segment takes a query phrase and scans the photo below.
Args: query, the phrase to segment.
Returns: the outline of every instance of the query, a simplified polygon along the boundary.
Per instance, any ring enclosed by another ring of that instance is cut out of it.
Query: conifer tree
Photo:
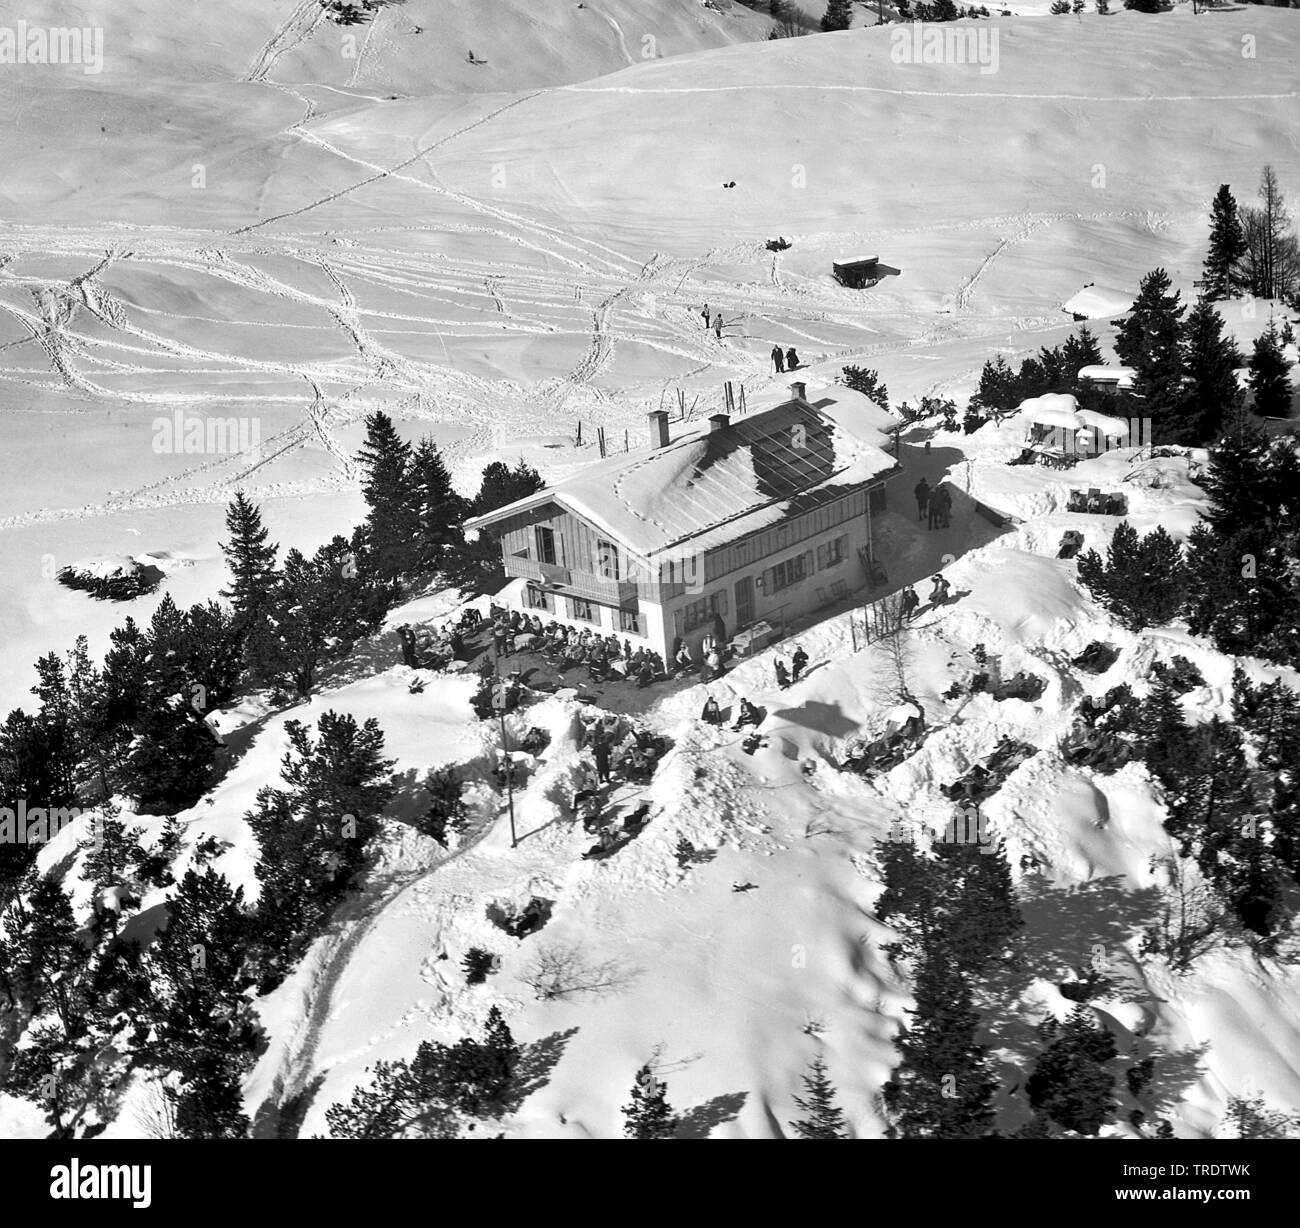
[[[847,1139],[848,1134],[842,1111],[835,1102],[835,1092],[828,1075],[824,1057],[819,1053],[813,1060],[807,1073],[802,1078],[807,1098],[794,1097],[795,1103],[807,1117],[792,1124],[794,1130],[801,1139]]]
[[[225,522],[229,540],[220,544],[231,576],[230,585],[219,594],[231,602],[241,631],[246,631],[269,602],[275,579],[278,544],[268,542],[269,533],[263,523],[260,509],[240,489],[227,507]]]
[[[994,1118],[992,1099],[996,1087],[987,1050],[975,1042],[978,1021],[967,982],[951,960],[939,949],[922,961],[916,975],[914,991],[916,1002],[910,1021],[894,1040],[901,1061],[882,1091],[894,1135],[904,1138],[983,1138],[992,1134]]]
[[[1210,301],[1228,299],[1241,285],[1240,265],[1248,250],[1235,200],[1229,186],[1225,184],[1220,186],[1212,204],[1212,216],[1209,249],[1204,266],[1205,298]]]
[[[850,0],[828,0],[826,11],[821,20],[820,27],[823,32],[839,31],[849,29],[852,23],[852,12]]]
[[[1064,1129],[1095,1137],[1103,1125],[1112,1119],[1116,1106],[1113,1094],[1115,1076],[1108,1065],[1118,1054],[1113,1037],[1097,1020],[1091,1008],[1082,1004],[1074,1008],[1063,1024],[1051,1016],[1039,1030],[1049,1046],[1039,1057],[1026,1083],[1026,1089],[1031,1105]]]
[[[673,1138],[679,1121],[666,1099],[666,1087],[652,1072],[648,1064],[638,1070],[631,1092],[631,1102],[623,1107],[625,1137],[632,1139],[662,1139]]]
[[[408,490],[418,531],[412,554],[414,569],[422,573],[432,573],[442,570],[448,562],[448,556],[462,545],[461,524],[466,514],[466,501],[455,492],[445,462],[436,445],[430,438],[424,438],[415,449],[410,462]]]
[[[1204,444],[1217,438],[1225,422],[1231,420],[1241,399],[1235,371],[1244,362],[1233,338],[1224,336],[1222,318],[1207,297],[1199,300],[1187,316],[1183,331],[1184,364],[1188,375],[1184,401],[1176,423],[1171,423],[1169,434],[1170,442],[1194,445]]]
[[[369,510],[365,521],[357,532],[365,572],[383,583],[394,583],[415,570],[414,556],[420,529],[408,486],[413,455],[411,447],[398,435],[391,419],[380,410],[366,418],[367,435],[358,457],[363,473],[362,491]]]
[[[1183,307],[1178,292],[1171,290],[1170,280],[1163,269],[1157,268],[1144,277],[1129,315],[1119,324],[1115,342],[1116,351],[1122,362],[1134,368],[1133,394],[1142,399],[1144,412],[1152,418],[1157,442],[1163,442],[1171,428],[1176,429],[1179,408],[1183,401],[1185,372],[1181,345]]]
[[[1291,409],[1290,365],[1283,352],[1280,338],[1275,322],[1270,321],[1269,327],[1255,340],[1249,364],[1249,385],[1253,398],[1255,413],[1262,417],[1289,418]]]

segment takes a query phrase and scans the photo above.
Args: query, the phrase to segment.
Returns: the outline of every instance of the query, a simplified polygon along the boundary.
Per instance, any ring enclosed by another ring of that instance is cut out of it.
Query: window
[[[619,626],[621,631],[638,636],[642,635],[638,610],[619,609]]]
[[[801,554],[792,557],[776,565],[765,574],[768,578],[765,588],[770,593],[779,591],[797,584],[807,577],[810,554]]]
[[[577,620],[595,623],[599,621],[596,615],[591,601],[580,598],[569,598],[570,617]]]
[[[597,566],[598,574],[603,578],[616,581],[620,579],[619,558],[617,546],[605,540],[597,539]]]
[[[847,536],[841,536],[817,547],[817,569],[821,570],[836,566],[845,561],[847,554]]]
[[[557,563],[554,531],[550,528],[545,526],[535,526],[535,533],[537,552],[537,557],[540,562],[553,565]]]
[[[680,635],[695,629],[710,621],[715,614],[726,614],[727,602],[725,589],[706,598],[702,598],[683,607],[675,613],[676,632]]]
[[[553,603],[551,593],[530,585],[526,587],[525,594],[526,603],[529,608],[547,611],[553,611]]]

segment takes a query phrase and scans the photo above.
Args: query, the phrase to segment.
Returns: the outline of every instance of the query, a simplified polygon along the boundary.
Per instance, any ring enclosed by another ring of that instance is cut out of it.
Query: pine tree
[[[1183,386],[1185,374],[1181,345],[1183,308],[1178,292],[1171,291],[1170,280],[1163,269],[1157,268],[1144,277],[1130,313],[1119,325],[1115,342],[1116,351],[1122,362],[1134,368],[1133,394],[1142,399],[1144,412],[1153,419],[1153,429],[1162,443],[1171,428],[1175,430],[1184,394]]]
[[[850,365],[842,369],[843,384],[847,387],[866,396],[883,409],[888,410],[889,406],[887,387],[881,382],[878,371]]]
[[[461,524],[466,514],[467,502],[455,492],[444,460],[435,443],[425,437],[417,446],[411,458],[407,487],[418,531],[412,554],[415,571],[427,574],[442,570],[451,554],[463,544]]]
[[[1255,341],[1249,364],[1249,386],[1254,400],[1254,412],[1261,417],[1286,418],[1290,417],[1291,403],[1290,365],[1283,352],[1281,341],[1275,322],[1270,321],[1269,327]]]
[[[648,1064],[638,1070],[631,1092],[631,1102],[623,1107],[625,1137],[632,1139],[673,1139],[679,1120],[666,1100],[666,1087],[652,1072]]]
[[[1225,184],[1220,186],[1212,204],[1212,219],[1208,253],[1204,266],[1205,298],[1210,301],[1228,299],[1241,285],[1240,265],[1248,250],[1235,200],[1229,186]]]
[[[231,575],[230,585],[219,594],[232,603],[241,630],[246,630],[268,603],[274,587],[278,544],[268,544],[269,534],[262,521],[260,508],[249,500],[241,489],[227,507],[225,522],[230,540],[220,545]]]
[[[996,1087],[987,1050],[975,1043],[978,1021],[967,982],[951,961],[938,951],[923,961],[917,972],[914,991],[916,1002],[910,1022],[895,1039],[901,1062],[883,1089],[884,1104],[891,1117],[893,1133],[902,1138],[989,1138],[995,1120],[991,1101]]]
[[[1184,362],[1188,378],[1183,405],[1176,423],[1172,422],[1169,437],[1172,442],[1200,446],[1217,438],[1225,422],[1231,420],[1241,400],[1235,370],[1244,362],[1233,338],[1224,336],[1222,318],[1207,297],[1199,300],[1188,315],[1183,330]]]
[[[513,469],[499,461],[491,462],[483,468],[479,490],[473,502],[474,515],[483,515],[536,492],[542,489],[544,484],[536,470],[530,467],[521,459]]]
[[[851,0],[828,0],[826,11],[822,18],[820,27],[823,32],[839,31],[849,29],[852,23]]]
[[[796,1105],[807,1115],[805,1119],[795,1122],[792,1127],[801,1139],[845,1139],[849,1137],[842,1112],[835,1102],[835,1091],[829,1079],[824,1058],[819,1052],[810,1065],[809,1072],[802,1077],[807,1098],[794,1097]]]
[[[1114,1038],[1098,1021],[1090,1008],[1081,1004],[1072,1011],[1063,1024],[1050,1017],[1040,1030],[1048,1046],[1038,1059],[1026,1083],[1026,1089],[1031,1105],[1064,1129],[1093,1137],[1113,1116],[1117,1104],[1113,1095],[1115,1077],[1107,1066],[1117,1055]]]
[[[1094,549],[1079,557],[1078,572],[1080,581],[1100,603],[1127,627],[1135,630],[1168,622],[1180,612],[1185,602],[1188,583],[1188,569],[1180,548],[1161,525],[1141,539],[1128,521],[1122,521],[1113,534],[1104,563]]]
[[[410,446],[398,436],[391,419],[380,410],[366,418],[367,436],[357,459],[363,470],[362,492],[369,509],[365,522],[358,530],[358,543],[362,549],[362,562],[367,573],[383,583],[393,583],[415,571],[415,553],[421,529],[407,488],[413,454]]]

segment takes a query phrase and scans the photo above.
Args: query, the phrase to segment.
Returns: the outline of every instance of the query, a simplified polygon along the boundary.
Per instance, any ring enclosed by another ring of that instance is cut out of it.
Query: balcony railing
[[[613,580],[553,564],[544,563],[521,555],[507,555],[503,561],[507,576],[525,578],[548,590],[605,604],[623,607],[635,603],[639,594],[638,584],[633,581]]]

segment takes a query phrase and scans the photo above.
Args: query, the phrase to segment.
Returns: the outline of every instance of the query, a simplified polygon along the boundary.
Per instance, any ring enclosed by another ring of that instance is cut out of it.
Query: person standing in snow
[[[593,746],[593,753],[598,783],[610,783],[610,748],[609,741],[602,729],[597,733]]]
[[[711,319],[709,306],[706,301],[703,307],[701,314],[704,322],[704,326],[707,331],[710,327]]]
[[[714,326],[715,338],[720,342],[722,338],[723,319],[720,312],[714,316]]]
[[[774,664],[774,671],[778,687],[783,690],[788,688],[791,681],[790,676],[784,661],[778,658]]]
[[[799,645],[796,649],[792,657],[792,677],[794,682],[798,682],[804,669],[807,665],[809,659],[807,654],[803,648]]]
[[[776,373],[784,373],[784,353],[779,345],[774,345],[771,354]]]
[[[799,359],[793,346],[787,349],[785,362],[787,371],[792,371],[797,370],[799,366]]]
[[[913,587],[909,585],[904,589],[901,601],[901,610],[904,620],[911,620],[920,604],[919,598]]]
[[[932,495],[927,479],[923,476],[914,488],[914,493],[918,508],[918,519],[923,521],[926,519]]]

